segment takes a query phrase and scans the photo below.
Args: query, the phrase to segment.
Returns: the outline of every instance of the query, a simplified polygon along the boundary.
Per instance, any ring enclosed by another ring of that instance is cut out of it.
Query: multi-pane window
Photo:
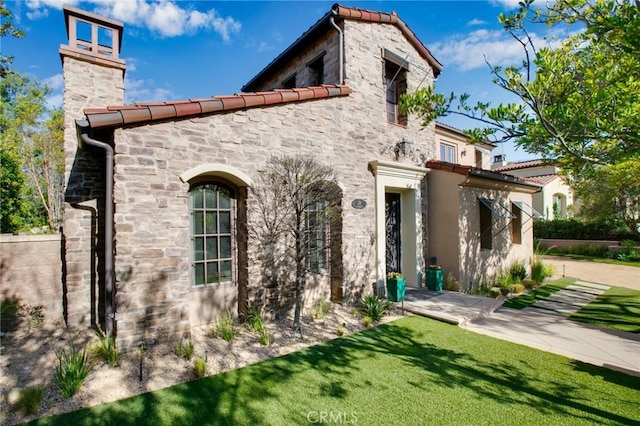
[[[447,144],[441,143],[440,146],[440,157],[441,161],[447,162],[450,163],[455,163],[457,162],[455,156],[455,147]]]
[[[391,61],[385,60],[385,73],[386,95],[386,100],[387,118],[388,122],[405,126],[407,125],[407,115],[401,111],[399,106],[400,104],[402,95],[407,92],[407,69]]]
[[[305,218],[306,244],[307,244],[306,268],[311,272],[319,272],[324,269],[327,269],[327,251],[328,246],[326,212],[327,202],[313,202],[306,205]]]
[[[233,281],[233,255],[234,251],[233,242],[233,193],[226,187],[211,183],[197,185],[190,190],[191,235],[192,245],[192,272],[194,285],[229,283]]]
[[[282,86],[283,88],[287,89],[291,89],[296,87],[296,75],[294,74],[283,81]]]

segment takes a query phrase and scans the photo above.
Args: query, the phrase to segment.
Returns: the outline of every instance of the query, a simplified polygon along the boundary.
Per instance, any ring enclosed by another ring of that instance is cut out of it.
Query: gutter
[[[84,143],[104,150],[106,155],[105,210],[105,251],[104,255],[105,261],[105,324],[107,337],[113,337],[115,326],[114,291],[114,267],[113,244],[114,234],[113,197],[114,149],[108,144],[91,138],[88,134],[90,127],[88,120],[76,120],[76,125],[80,131],[80,139]]]
[[[335,22],[334,16],[331,16],[330,21],[331,25],[338,31],[339,35],[339,84],[344,84],[344,34],[342,30]],[[339,12],[337,7],[333,7],[332,10],[333,15],[338,16]]]

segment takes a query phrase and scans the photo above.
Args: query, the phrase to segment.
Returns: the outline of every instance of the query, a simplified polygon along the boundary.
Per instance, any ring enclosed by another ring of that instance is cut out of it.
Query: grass
[[[546,424],[555,425],[603,424],[630,425],[639,423],[640,381],[635,377],[577,362],[563,357],[481,335],[450,325],[419,317],[406,318],[334,340],[327,343],[240,369],[56,417],[41,419],[35,424],[61,425],[136,424],[170,425],[176,424],[227,425],[263,424],[282,425],[318,423],[319,417],[348,420],[352,423],[377,425],[408,424],[467,425],[471,424],[516,425]]]
[[[635,333],[640,333],[640,291],[626,288],[612,287],[610,289],[574,314],[568,318],[572,320],[597,326],[617,330]]]
[[[538,301],[545,298],[558,291],[576,282],[576,280],[571,278],[561,278],[529,292],[529,293],[507,300],[503,305],[503,306],[514,309],[522,309],[532,305]]]

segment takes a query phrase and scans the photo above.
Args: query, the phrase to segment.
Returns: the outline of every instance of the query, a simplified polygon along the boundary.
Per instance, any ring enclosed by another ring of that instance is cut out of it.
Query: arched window
[[[192,267],[193,285],[198,286],[212,284],[219,284],[232,283],[234,279],[235,228],[234,221],[235,200],[233,191],[226,186],[216,183],[203,183],[192,186],[190,193],[190,208]]]

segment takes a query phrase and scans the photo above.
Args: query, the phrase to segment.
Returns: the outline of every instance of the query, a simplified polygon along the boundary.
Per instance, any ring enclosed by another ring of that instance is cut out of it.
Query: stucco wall
[[[245,231],[237,243],[247,245],[248,259],[238,262],[237,285],[221,287],[194,288],[190,280],[190,243],[188,197],[189,183],[181,181],[180,176],[195,167],[208,164],[224,165],[240,171],[254,181],[270,156],[299,155],[310,156],[335,169],[343,192],[342,236],[342,286],[346,300],[372,290],[376,280],[375,221],[375,178],[367,164],[373,160],[394,161],[393,146],[404,138],[413,142],[413,153],[397,161],[418,166],[434,155],[433,126],[422,130],[418,121],[410,120],[407,128],[387,123],[381,48],[385,47],[412,61],[408,78],[409,91],[431,83],[431,69],[393,26],[345,21],[347,84],[354,92],[346,97],[259,108],[165,123],[116,130],[113,137],[115,152],[114,197],[117,334],[121,347],[133,347],[144,341],[155,341],[188,333],[191,326],[216,318],[227,310],[237,310],[237,297],[243,286],[249,288],[249,299],[277,297],[264,288],[264,272],[255,255],[256,244]],[[307,305],[319,298],[327,299],[329,276],[319,276],[306,294]],[[250,227],[255,218],[252,209],[252,195],[250,189],[246,195],[246,224]],[[418,225],[417,243],[419,262],[426,237]],[[419,187],[414,193],[418,206],[426,211],[426,202]],[[351,200],[364,199],[368,205],[363,209],[351,208]],[[327,55],[334,50],[335,36],[325,40]],[[85,260],[83,274],[88,274],[87,245],[79,255]],[[88,234],[86,227],[67,223],[67,228]],[[105,100],[93,100],[93,106],[105,106]],[[70,154],[77,141],[70,140],[68,147]],[[88,308],[84,303],[73,308],[79,310]]]
[[[10,300],[15,299],[21,304],[33,306],[44,305],[45,323],[49,325],[63,320],[63,311],[62,252],[61,235],[5,235],[0,235],[0,278],[1,300]]]

